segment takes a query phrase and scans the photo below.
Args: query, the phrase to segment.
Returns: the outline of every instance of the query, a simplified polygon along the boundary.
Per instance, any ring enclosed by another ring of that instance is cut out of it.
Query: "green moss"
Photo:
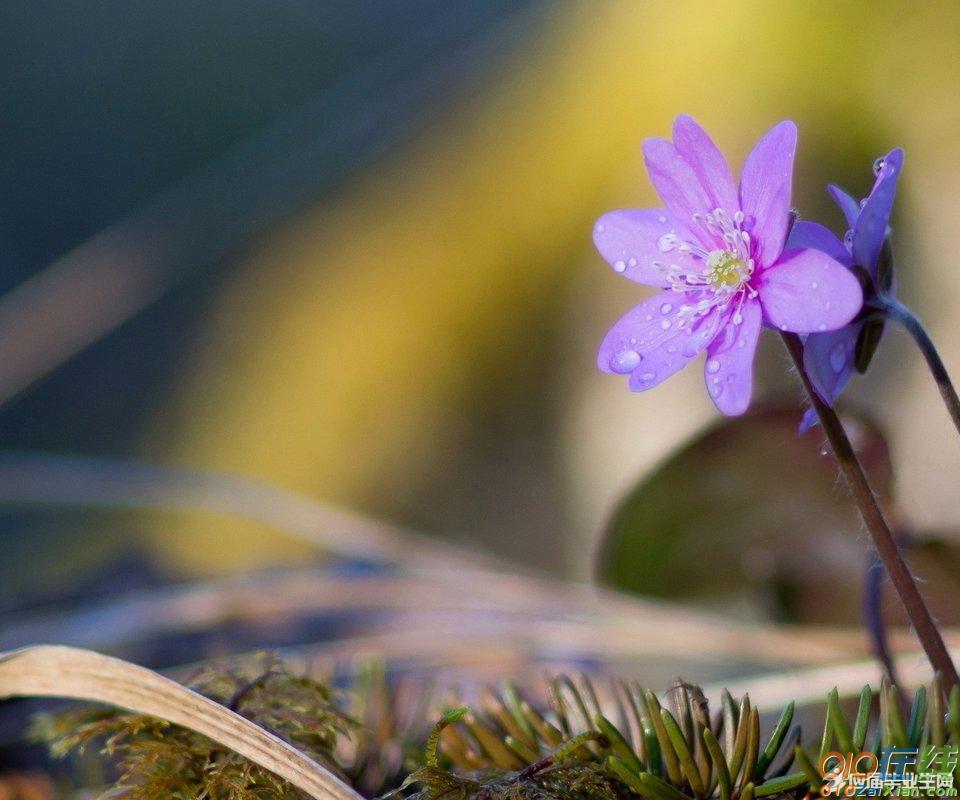
[[[48,743],[53,756],[64,757],[71,752],[96,747],[114,763],[118,777],[108,796],[113,800],[299,800],[306,796],[279,777],[197,733],[153,717],[85,705],[34,719],[32,738]],[[356,723],[336,709],[328,687],[315,680],[293,674],[280,662],[265,655],[232,664],[215,664],[203,668],[187,683],[191,688],[233,710],[282,739],[340,775],[334,751],[342,737],[353,734]]]

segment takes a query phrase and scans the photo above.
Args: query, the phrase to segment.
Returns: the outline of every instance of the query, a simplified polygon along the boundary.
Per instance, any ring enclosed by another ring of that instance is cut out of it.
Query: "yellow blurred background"
[[[907,162],[895,217],[899,276],[905,299],[922,311],[953,372],[960,372],[960,340],[953,310],[960,301],[960,283],[954,282],[960,209],[960,7],[956,3],[756,2],[613,2],[548,4],[534,31],[458,98],[437,110],[419,133],[292,219],[239,261],[239,268],[202,316],[183,375],[142,438],[142,453],[168,462],[246,475],[492,549],[519,563],[586,575],[596,530],[620,491],[716,415],[693,368],[648,394],[630,395],[621,381],[596,373],[592,356],[608,325],[645,295],[643,288],[618,279],[591,249],[591,222],[606,209],[657,203],[638,156],[640,140],[667,133],[677,113],[693,114],[736,165],[756,138],[780,118],[795,118],[801,131],[794,200],[798,208],[842,233],[840,214],[828,204],[823,186],[834,180],[861,197],[870,186],[872,159],[896,144],[906,148]],[[956,482],[960,451],[930,379],[901,333],[889,336],[871,375],[854,383],[849,396],[867,405],[889,429],[903,504],[918,526],[950,529],[960,524]],[[159,526],[159,546],[180,564],[203,570],[303,557],[300,547],[251,526],[239,546],[224,547],[223,520]],[[772,336],[758,362],[757,397],[781,390],[800,395]]]
[[[9,161],[3,251],[10,266],[0,307],[0,397],[16,400],[0,412],[0,433],[9,448],[124,457],[245,476],[497,554],[518,565],[586,578],[599,529],[622,491],[716,417],[695,367],[642,396],[595,369],[594,353],[607,328],[646,293],[608,270],[590,243],[593,222],[604,210],[657,203],[642,166],[638,144],[649,135],[667,135],[676,114],[692,113],[738,166],[755,140],[780,118],[796,119],[801,132],[793,201],[804,215],[843,231],[824,184],[834,180],[861,197],[870,187],[872,159],[899,144],[908,154],[894,220],[901,297],[921,312],[953,373],[960,374],[960,335],[954,322],[960,286],[953,278],[960,248],[960,5],[954,2],[458,2],[244,3],[95,6],[25,15],[11,4],[10,91],[3,97],[17,124],[0,133]],[[879,418],[892,444],[901,511],[914,528],[952,534],[960,525],[956,483],[960,449],[934,387],[901,331],[889,334],[870,374],[855,381],[848,395]],[[206,573],[313,559],[315,551],[266,526],[221,516],[144,514],[136,524],[90,517],[55,519],[42,553],[32,526],[9,525],[10,563],[66,551],[65,572],[104,543],[63,548],[64,537],[109,527],[120,544],[144,540],[175,572]],[[768,335],[757,363],[756,397],[801,396],[778,343]],[[736,520],[718,534],[737,546]],[[58,43],[35,58],[39,41]]]

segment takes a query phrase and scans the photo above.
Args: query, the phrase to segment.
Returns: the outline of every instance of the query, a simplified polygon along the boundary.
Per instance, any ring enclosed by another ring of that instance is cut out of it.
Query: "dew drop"
[[[652,314],[648,314],[645,316],[645,320],[648,321],[648,322],[652,320],[653,316]]]
[[[661,214],[658,218],[658,222],[664,225],[667,221],[667,217]]]
[[[621,374],[627,374],[633,371],[641,362],[641,355],[634,350],[630,349],[621,349],[612,356],[609,363],[610,369],[616,373]]]
[[[818,282],[815,281],[811,283],[811,287],[813,290],[817,290],[818,288]]]
[[[844,235],[844,243],[845,247],[849,250],[852,248],[854,235],[852,230],[848,230]]]
[[[626,264],[623,260],[618,260],[614,262],[613,267],[614,271],[618,273],[623,273],[626,268]]]
[[[873,166],[873,171],[875,175],[879,175],[883,168],[885,164],[885,157],[879,157],[874,161]]]
[[[706,368],[707,372],[713,374],[719,371],[721,366],[719,361],[716,359],[711,359],[707,361]]]
[[[636,258],[629,258],[627,262],[627,266],[632,268],[636,266],[638,262]]]
[[[669,319],[665,319],[661,321],[661,327],[663,330],[667,330],[671,327],[671,323]]]
[[[669,313],[673,308],[672,304],[668,303],[663,303],[660,308],[660,312],[665,315]]]
[[[746,343],[746,339],[739,339],[737,343],[737,347],[740,348],[744,348]]]
[[[838,343],[831,350],[829,354],[829,361],[832,369],[837,373],[841,372],[845,366],[846,360],[845,348],[842,344]]]
[[[654,380],[656,377],[655,373],[647,372],[641,376],[643,383],[648,383]]]
[[[821,332],[825,331],[826,330],[826,326],[825,324],[821,324],[818,326],[818,330]]]
[[[827,456],[829,452],[829,451],[826,445],[825,445],[821,447],[820,451],[820,455],[823,456]]]

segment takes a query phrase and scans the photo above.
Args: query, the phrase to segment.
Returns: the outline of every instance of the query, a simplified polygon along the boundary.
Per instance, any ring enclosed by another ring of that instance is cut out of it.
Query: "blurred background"
[[[63,455],[128,461],[251,479],[496,556],[517,567],[578,579],[591,576],[601,529],[624,493],[717,418],[696,368],[641,396],[594,368],[594,351],[610,324],[645,295],[645,289],[617,278],[591,248],[592,223],[606,209],[655,204],[637,146],[646,135],[667,135],[675,115],[689,112],[708,129],[737,168],[756,139],[778,119],[793,118],[802,131],[793,198],[805,216],[823,220],[842,236],[842,219],[823,190],[831,180],[862,197],[872,184],[872,160],[898,144],[908,153],[894,220],[901,295],[927,322],[951,372],[960,374],[958,251],[960,247],[960,6],[952,2],[550,2],[491,0],[241,0],[2,4],[0,163],[0,441],[3,447],[0,581],[4,605],[12,611],[74,587],[134,586],[317,561],[317,549],[267,523],[227,513],[121,509],[49,503],[57,488],[36,489],[28,475],[37,464],[66,469],[67,495],[95,495],[113,461],[61,461]],[[933,384],[901,331],[891,332],[869,375],[854,382],[848,397],[873,417],[889,447],[898,513],[907,528],[950,538],[960,527],[960,447]],[[777,340],[767,335],[757,363],[756,398],[782,398],[799,412],[801,395]],[[732,514],[716,516],[704,535],[711,548],[748,573],[769,571]],[[849,546],[823,556],[859,576],[867,542],[848,517]],[[649,592],[684,600],[699,594],[666,580]],[[680,501],[699,492],[695,469],[675,489]],[[777,506],[752,526],[778,531]],[[824,482],[833,501],[843,502],[829,465]],[[672,534],[660,527],[640,531],[650,542]],[[196,473],[177,473],[188,495]],[[724,467],[734,493],[740,480],[731,465]]]

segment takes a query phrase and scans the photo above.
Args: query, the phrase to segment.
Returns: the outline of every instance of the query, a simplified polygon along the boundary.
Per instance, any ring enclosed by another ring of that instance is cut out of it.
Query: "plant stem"
[[[901,555],[860,462],[837,414],[819,397],[803,367],[803,345],[798,335],[784,332],[782,337],[828,439],[862,519],[872,538],[876,549],[899,596],[904,608],[934,670],[942,674],[947,690],[960,683],[960,678],[932,616],[917,588],[914,578]]]
[[[881,295],[874,299],[873,304],[886,315],[900,323],[910,334],[924,357],[958,433],[960,433],[960,399],[943,362],[931,339],[918,319],[909,308],[895,298]]]
[[[874,654],[883,667],[888,680],[896,691],[902,707],[905,705],[905,698],[898,678],[894,661],[890,652],[886,625],[882,611],[882,600],[885,571],[882,562],[871,556],[871,563],[868,564],[864,578],[863,601],[863,614],[866,627],[870,635]]]

